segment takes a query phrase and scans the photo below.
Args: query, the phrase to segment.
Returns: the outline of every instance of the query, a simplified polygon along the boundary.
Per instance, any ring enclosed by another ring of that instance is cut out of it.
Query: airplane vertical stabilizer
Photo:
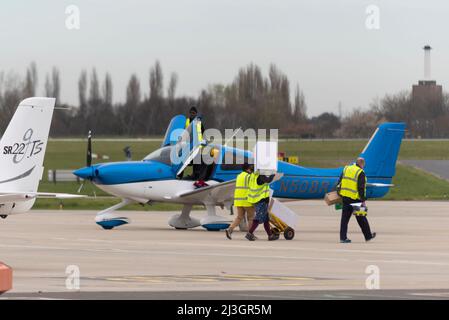
[[[405,131],[405,123],[383,123],[378,127],[366,146],[360,155],[362,157],[366,160],[365,172],[368,177],[387,177],[392,178],[395,174],[395,169],[400,147]]]
[[[0,192],[36,192],[43,172],[43,164],[46,147],[55,104],[55,98],[48,98],[34,97],[25,99],[20,103],[0,141]]]

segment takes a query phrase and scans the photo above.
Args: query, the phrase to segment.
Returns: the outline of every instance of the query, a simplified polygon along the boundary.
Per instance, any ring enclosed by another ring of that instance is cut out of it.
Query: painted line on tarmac
[[[295,260],[301,261],[302,260],[323,261],[344,262],[354,259],[340,258],[328,258],[304,256],[299,257],[280,255],[272,255],[266,254],[262,255],[242,254],[209,253],[200,252],[194,253],[190,252],[186,253],[175,251],[143,250],[128,249],[108,248],[100,248],[96,249],[90,248],[73,248],[50,246],[17,245],[16,245],[0,244],[0,247],[7,248],[11,248],[53,250],[91,252],[118,253],[134,253],[138,254],[153,255],[157,254],[162,255],[188,256],[190,257],[195,256],[226,257],[263,259],[270,258],[274,259]],[[449,266],[449,263],[442,262],[428,261],[404,260],[384,260],[362,259],[357,259],[354,261],[373,263],[384,263],[409,264],[435,266]],[[315,251],[329,252],[328,250],[322,250],[316,249]],[[367,251],[367,253],[372,254],[376,252]],[[275,249],[279,250],[279,248],[271,247],[271,249]],[[262,249],[266,250],[268,248],[264,246]],[[331,252],[335,252],[335,250],[329,250]],[[258,248],[256,247],[251,247],[251,249]],[[249,248],[248,246],[244,246],[244,248]],[[295,248],[287,248],[291,250]],[[214,246],[213,249],[217,249]]]
[[[286,299],[295,300],[298,298],[296,297],[280,295],[258,294],[236,294],[236,296],[246,297],[253,298],[261,298],[280,299]]]
[[[0,300],[68,300],[70,299],[58,298],[53,298],[41,297],[25,296],[21,297],[19,296],[15,296],[13,297],[0,297]]]
[[[69,250],[73,251],[90,252],[102,252],[110,254],[113,253],[132,253],[150,255],[150,256],[159,255],[187,256],[191,257],[195,256],[216,257],[229,257],[250,259],[252,258],[265,260],[268,258],[290,260],[299,260],[297,261],[306,260],[322,261],[345,262],[350,260],[341,258],[330,258],[308,257],[299,257],[275,255],[266,255],[233,254],[213,253],[185,253],[174,251],[138,250],[128,250],[111,248],[103,249],[77,248],[57,247],[52,246],[10,245],[0,244],[0,247],[7,248],[35,249],[50,250],[56,250],[65,251]]]
[[[264,245],[265,246],[253,246],[249,247],[248,245],[231,245],[211,243],[203,243],[183,242],[176,240],[173,242],[168,243],[166,242],[152,242],[152,245],[163,246],[174,246],[172,245],[181,246],[198,247],[225,248],[234,249],[243,248],[247,248],[263,250],[275,250],[273,251],[285,250],[292,251],[290,250],[301,251],[321,252],[332,253],[358,253],[375,254],[408,255],[406,254],[415,255],[426,255],[449,256],[449,253],[438,252],[420,251],[391,251],[379,250],[381,251],[373,250],[349,249],[325,249],[313,248],[291,247],[284,247]],[[125,241],[128,243],[130,241]]]
[[[307,282],[322,281],[318,278],[306,277],[268,275],[228,274],[224,274],[222,275],[164,275],[134,276],[97,277],[99,276],[81,278],[84,280],[102,280],[120,282],[139,282],[162,283],[185,282],[195,283],[200,282],[214,283],[221,282],[219,283],[242,282],[266,282],[289,281],[303,281]],[[297,286],[302,286],[306,283],[293,283],[284,283],[284,285]],[[269,285],[269,283],[265,283],[262,285]]]
[[[449,266],[449,263],[442,262],[426,261],[406,260],[383,260],[363,259],[362,259],[357,260],[361,262],[374,263],[389,263],[406,264],[411,265],[409,264],[419,265],[438,266]]]
[[[414,296],[421,296],[430,297],[447,298],[445,299],[449,298],[449,292],[437,292],[433,293],[429,292],[425,292],[419,293],[420,292],[416,292],[412,293],[409,293],[409,295]]]

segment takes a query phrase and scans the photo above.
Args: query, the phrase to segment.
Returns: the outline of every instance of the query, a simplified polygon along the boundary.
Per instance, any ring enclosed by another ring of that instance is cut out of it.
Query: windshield
[[[171,154],[171,150],[174,146],[165,146],[167,147],[160,148],[154,151],[145,157],[143,160],[146,161],[150,160],[160,162],[169,165],[171,165],[170,154]]]

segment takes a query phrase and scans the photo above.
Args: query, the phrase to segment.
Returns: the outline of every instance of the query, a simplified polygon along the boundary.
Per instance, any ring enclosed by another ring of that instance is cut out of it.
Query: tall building
[[[424,48],[424,80],[420,80],[417,85],[413,85],[412,90],[412,98],[414,102],[421,103],[441,103],[443,95],[442,92],[442,86],[437,84],[435,80],[431,80],[431,65],[430,52],[432,48],[427,44]]]

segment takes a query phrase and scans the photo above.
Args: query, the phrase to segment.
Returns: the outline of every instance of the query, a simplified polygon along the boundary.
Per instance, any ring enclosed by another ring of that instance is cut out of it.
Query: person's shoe
[[[272,241],[280,239],[279,238],[279,234],[273,233],[268,237],[268,241]]]
[[[256,239],[256,238],[253,234],[248,232],[245,237],[247,239],[250,241],[255,241]]]
[[[204,187],[209,186],[208,184],[201,180],[199,180],[195,182],[194,184],[195,188],[198,188],[196,189]]]
[[[367,242],[373,240],[376,236],[376,232],[375,232],[373,233],[372,234],[372,235],[370,239],[366,240]]]
[[[202,180],[199,180],[195,182],[194,185],[196,188],[200,188],[208,186],[210,186]]]
[[[226,237],[230,240],[232,240],[232,235],[231,237],[232,231],[230,229],[226,229],[225,232],[226,233]]]
[[[349,239],[344,239],[346,240],[340,240],[340,243],[349,243],[353,242]]]

